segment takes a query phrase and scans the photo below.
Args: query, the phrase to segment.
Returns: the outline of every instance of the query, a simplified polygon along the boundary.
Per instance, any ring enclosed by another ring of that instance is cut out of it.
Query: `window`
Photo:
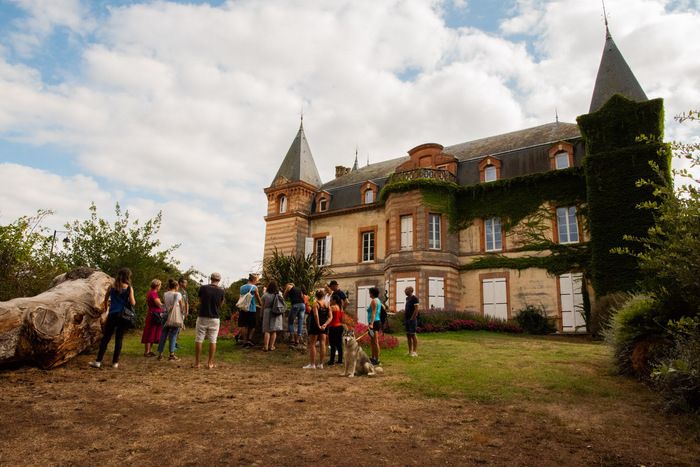
[[[502,319],[508,319],[508,294],[507,279],[504,277],[496,278],[482,278],[482,304],[484,316]]]
[[[500,218],[491,218],[485,220],[485,249],[487,252],[494,251],[498,251],[502,250],[502,234],[501,223]]]
[[[322,212],[327,210],[328,205],[328,201],[326,198],[322,198],[319,202],[319,212]]]
[[[316,259],[316,265],[325,265],[326,263],[327,254],[326,250],[327,246],[326,237],[323,237],[315,239],[315,246],[314,251]]]
[[[374,261],[375,257],[375,232],[371,231],[362,233],[362,262],[369,262]]]
[[[489,182],[496,181],[497,179],[497,170],[495,166],[490,165],[485,168],[484,173],[484,182]]]
[[[410,215],[400,216],[400,221],[401,235],[400,240],[401,250],[409,250],[413,248],[413,217]]]
[[[568,153],[564,151],[561,151],[555,154],[555,167],[557,170],[560,169],[564,169],[570,167],[570,162]]]
[[[279,213],[281,214],[286,213],[287,209],[287,200],[286,196],[283,195],[279,197],[279,204],[278,202],[279,208]]]
[[[428,231],[428,245],[429,249],[441,249],[441,215],[437,214],[429,214]]]
[[[576,214],[576,207],[559,207],[556,211],[559,243],[565,244],[570,243],[578,243],[579,239],[578,226]]]
[[[374,194],[373,190],[369,189],[365,191],[364,198],[364,203],[366,204],[370,204],[374,202]]]

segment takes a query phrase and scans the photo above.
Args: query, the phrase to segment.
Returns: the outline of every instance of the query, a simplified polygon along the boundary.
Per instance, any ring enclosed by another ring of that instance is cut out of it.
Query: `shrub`
[[[441,310],[439,311],[433,311],[421,312],[419,316],[419,325],[417,331],[420,333],[441,332],[463,330],[486,330],[496,332],[520,333],[522,330],[517,324],[495,318],[485,317],[472,312],[464,311]]]
[[[666,398],[668,409],[690,412],[700,412],[700,316],[694,318],[683,318],[675,322],[670,322],[668,327],[674,339],[674,343],[660,363],[655,366],[651,375],[655,388]]]
[[[541,306],[528,305],[517,313],[515,320],[523,331],[530,334],[536,334],[540,335],[554,333],[556,329],[552,321],[548,318],[544,307]]]
[[[591,316],[589,324],[589,332],[595,336],[601,336],[604,330],[610,326],[610,320],[615,310],[620,308],[631,296],[627,293],[617,292],[598,297],[591,309]]]
[[[392,349],[397,347],[399,342],[397,338],[382,332],[379,332],[379,345],[380,349]],[[355,325],[354,331],[356,336],[363,336],[357,341],[361,345],[366,346],[370,346],[370,338],[368,334],[362,335],[367,332],[368,327],[360,322]]]
[[[604,333],[606,340],[613,348],[615,362],[620,373],[648,378],[650,365],[659,355],[665,340],[665,329],[658,322],[661,315],[659,311],[660,305],[655,298],[647,295],[637,294],[630,297],[611,317],[610,326]]]

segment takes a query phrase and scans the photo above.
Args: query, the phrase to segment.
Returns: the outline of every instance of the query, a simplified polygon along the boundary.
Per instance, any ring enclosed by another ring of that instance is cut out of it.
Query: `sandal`
[[[170,355],[168,360],[171,361],[179,361],[180,359],[180,358],[173,354],[171,355]]]

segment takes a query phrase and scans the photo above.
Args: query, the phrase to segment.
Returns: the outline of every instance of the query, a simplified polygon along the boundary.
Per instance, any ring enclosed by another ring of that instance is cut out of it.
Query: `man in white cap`
[[[199,369],[202,348],[202,344],[206,337],[209,341],[209,354],[207,368],[215,368],[214,357],[216,350],[216,345],[220,324],[219,310],[224,301],[225,293],[223,289],[219,285],[222,276],[217,272],[213,272],[210,277],[210,284],[204,285],[200,287],[198,293],[200,301],[200,307],[196,325],[195,350],[195,367]]]

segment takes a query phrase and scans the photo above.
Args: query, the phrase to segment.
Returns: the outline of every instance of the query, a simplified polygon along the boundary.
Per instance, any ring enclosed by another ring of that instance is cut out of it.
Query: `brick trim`
[[[357,262],[362,264],[375,263],[377,262],[378,240],[378,226],[376,225],[371,226],[361,227],[357,229],[358,235],[358,258]],[[374,259],[367,261],[363,261],[363,235],[371,231],[374,235],[374,248],[373,255]]]
[[[565,141],[561,141],[551,146],[548,152],[550,161],[550,167],[552,170],[556,170],[556,154],[563,152],[568,153],[569,167],[574,167],[574,147],[572,144]]]
[[[496,179],[499,180],[501,179],[501,168],[502,162],[497,158],[493,156],[487,156],[481,160],[479,164],[480,182],[485,182],[485,171],[486,167],[490,166],[494,166],[496,169]]]

